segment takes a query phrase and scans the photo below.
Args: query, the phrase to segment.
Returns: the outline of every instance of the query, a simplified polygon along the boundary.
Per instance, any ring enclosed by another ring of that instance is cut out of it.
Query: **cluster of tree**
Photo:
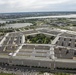
[[[27,36],[27,39],[25,40],[28,40],[32,43],[43,44],[47,44],[51,43],[51,42],[55,37],[54,36],[48,37],[47,37],[43,34],[38,34],[35,36]]]
[[[0,29],[0,33],[1,32],[3,33],[14,32],[14,29],[10,28],[8,29]]]
[[[6,22],[6,24],[10,24],[19,23],[30,23],[37,24],[34,22],[38,20],[36,19],[21,19],[19,20],[14,20]]]
[[[3,26],[7,25],[4,23],[0,23],[0,27]]]
[[[58,72],[58,73],[53,74],[55,75],[72,75],[74,74],[67,73]]]

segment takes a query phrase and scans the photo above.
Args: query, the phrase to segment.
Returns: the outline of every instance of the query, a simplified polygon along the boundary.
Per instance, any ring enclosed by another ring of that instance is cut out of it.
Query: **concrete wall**
[[[41,67],[47,68],[46,67],[51,69],[58,68],[56,67],[61,68],[67,68],[71,69],[76,68],[76,62],[68,62],[70,61],[66,62],[62,62],[56,61],[57,62],[52,61],[48,61],[34,60],[30,59],[32,60],[28,59],[25,60],[24,58],[24,60],[20,59],[21,60],[17,59],[12,59],[4,58],[0,58],[0,62],[4,63],[2,62],[7,63],[8,63],[12,65],[14,64],[15,65],[20,65],[29,66],[33,66],[38,67],[36,66]]]
[[[11,58],[9,61],[11,60],[12,62],[12,64],[19,65],[23,65],[27,66],[25,65],[29,66],[33,66],[38,67],[36,66],[40,67],[44,67],[51,68],[51,62],[49,60],[48,62],[46,61],[32,60],[20,60],[14,59],[12,60]]]
[[[72,69],[76,68],[76,63],[71,62],[73,63],[69,62],[56,62],[55,65],[55,67],[61,68],[65,68],[68,69],[66,68]]]

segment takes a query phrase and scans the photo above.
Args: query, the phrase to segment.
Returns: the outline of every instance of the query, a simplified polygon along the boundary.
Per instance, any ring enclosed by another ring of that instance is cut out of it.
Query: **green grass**
[[[51,41],[56,37],[52,36],[48,37],[43,34],[38,34],[35,36],[28,36],[26,37],[26,41],[29,40],[30,42],[30,43],[43,44],[47,44],[51,43]]]
[[[0,75],[16,75],[14,74],[4,73],[0,73]]]

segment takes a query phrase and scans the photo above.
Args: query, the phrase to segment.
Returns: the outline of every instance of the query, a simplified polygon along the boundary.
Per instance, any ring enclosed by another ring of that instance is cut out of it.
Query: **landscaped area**
[[[14,74],[4,73],[0,73],[0,75],[16,75]]]
[[[50,44],[53,39],[54,41],[54,38],[56,37],[52,36],[49,37],[43,34],[38,34],[34,36],[32,36],[30,35],[26,37],[26,41],[27,43],[31,43],[42,44]]]

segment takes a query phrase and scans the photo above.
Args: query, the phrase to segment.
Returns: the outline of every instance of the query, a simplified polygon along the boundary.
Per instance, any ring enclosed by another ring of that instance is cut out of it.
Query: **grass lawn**
[[[55,37],[53,36],[48,37],[43,34],[38,34],[34,36],[31,35],[27,36],[25,40],[28,42],[26,43],[30,43],[43,44],[50,44],[52,40],[54,40]]]
[[[14,74],[4,73],[0,73],[0,75],[16,75]]]

